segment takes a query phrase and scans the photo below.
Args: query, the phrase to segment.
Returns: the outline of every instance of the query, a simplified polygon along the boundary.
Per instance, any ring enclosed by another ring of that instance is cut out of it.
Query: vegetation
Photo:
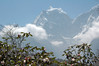
[[[67,65],[81,66],[91,66],[95,64],[97,58],[93,52],[91,50],[93,49],[89,48],[92,46],[88,44],[80,44],[82,45],[77,45],[71,46],[67,49],[65,50],[63,56],[66,56],[66,63],[67,61],[66,65],[69,66]]]
[[[5,66],[14,65],[12,66],[16,65],[19,66],[23,65],[21,66],[27,65],[27,66],[31,64],[32,65],[34,66],[39,65],[43,66],[44,65],[48,65],[52,64],[53,60],[54,62],[55,57],[53,57],[53,52],[46,52],[45,48],[43,47],[39,48],[37,47],[33,47],[28,44],[30,43],[26,44],[26,46],[22,48],[19,48],[15,45],[11,44],[11,45],[6,42],[12,38],[9,38],[3,37],[4,41],[5,40],[7,41],[5,42],[0,41],[0,52],[1,50],[0,55],[0,64]],[[22,35],[19,35],[15,38],[17,39],[19,39],[23,37],[33,36],[29,33],[25,33],[21,32]],[[22,41],[24,41],[23,39]]]
[[[29,43],[27,43],[25,47],[19,47],[20,45],[18,44],[21,44],[25,39],[25,37],[33,36],[29,33],[27,33],[21,32],[21,34],[17,36],[7,37],[3,37],[4,41],[0,41],[0,66],[50,66],[48,65],[52,66],[50,65],[56,66],[54,65],[61,66],[90,66],[94,65],[94,62],[95,64],[97,58],[93,52],[90,50],[92,50],[90,46],[92,45],[84,44],[70,46],[68,49],[67,48],[64,52],[63,56],[67,57],[66,58],[65,60],[61,61],[56,60],[53,54],[53,52],[47,52],[45,48],[45,47],[38,48],[37,46],[33,47],[32,45],[31,47]],[[11,45],[10,43],[9,45],[9,41],[13,40],[11,39],[14,38]],[[14,42],[13,44],[13,41],[17,41],[19,42]]]

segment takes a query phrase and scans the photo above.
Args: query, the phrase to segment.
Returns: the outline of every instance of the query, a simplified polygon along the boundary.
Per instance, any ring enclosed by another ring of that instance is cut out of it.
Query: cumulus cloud
[[[61,41],[51,41],[51,44],[56,46],[59,45],[63,44],[63,42]]]
[[[6,32],[12,28],[13,28],[13,29],[15,33],[24,32],[29,32],[35,37],[33,38],[42,39],[47,39],[47,33],[46,32],[42,27],[34,25],[35,24],[27,24],[26,26],[22,27],[15,27],[12,25],[6,25],[4,26],[6,27],[1,30]],[[1,35],[3,33],[1,32],[0,32]]]
[[[91,26],[88,25],[85,27],[84,28],[81,33],[80,33],[73,38],[76,39],[81,40],[78,42],[83,43],[91,43],[94,39],[99,38],[99,17],[98,17],[93,21]]]
[[[2,36],[5,36],[5,33],[8,33],[10,30],[11,34],[12,32],[15,33],[12,31],[16,31],[14,30],[17,28],[12,25],[5,25],[0,32],[1,37]]]

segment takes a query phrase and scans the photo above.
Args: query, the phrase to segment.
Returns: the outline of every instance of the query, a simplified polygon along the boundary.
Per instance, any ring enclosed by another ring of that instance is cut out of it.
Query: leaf
[[[53,52],[50,52],[50,54],[53,54]]]
[[[26,41],[26,39],[23,40]]]
[[[13,64],[16,63],[12,60],[9,61]]]
[[[25,32],[20,32],[23,33]]]
[[[1,41],[0,41],[1,44],[3,42]]]
[[[28,34],[31,36],[32,36],[32,34]]]
[[[20,61],[16,62],[19,63],[23,63]]]
[[[26,34],[23,34],[23,38],[25,35]]]
[[[44,50],[44,47],[40,48],[43,50]]]
[[[26,32],[26,37],[28,37],[29,36]]]
[[[6,37],[2,37],[2,39],[6,39]]]

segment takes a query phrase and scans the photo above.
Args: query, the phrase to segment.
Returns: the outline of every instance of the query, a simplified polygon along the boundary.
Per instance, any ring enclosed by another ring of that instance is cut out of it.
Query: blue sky
[[[34,19],[39,15],[42,10],[47,10],[49,7],[50,6],[57,8],[62,8],[66,13],[67,11],[67,13],[71,18],[75,18],[76,17],[80,14],[86,12],[94,6],[98,4],[99,2],[98,0],[0,0],[0,24],[4,25],[13,24],[18,24],[22,26],[24,26],[24,25],[29,23],[33,23]]]

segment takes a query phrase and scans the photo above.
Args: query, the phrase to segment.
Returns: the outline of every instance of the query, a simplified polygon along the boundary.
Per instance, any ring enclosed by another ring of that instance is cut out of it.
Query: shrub
[[[67,66],[70,65],[74,66],[72,65],[77,66],[91,66],[95,64],[93,63],[95,63],[97,58],[93,52],[92,53],[91,45],[89,44],[82,44],[78,45],[75,45],[68,47],[69,48],[65,50],[63,56],[67,57],[66,58],[65,61],[66,59],[65,63]]]
[[[13,65],[18,66],[31,65],[35,66],[40,65],[44,66],[45,65],[50,65],[54,62],[55,58],[53,54],[53,52],[47,52],[45,49],[45,47],[41,47],[41,48],[30,46],[28,42],[28,44],[26,44],[26,46],[22,48],[18,48],[17,46],[12,44],[10,45],[6,42],[4,42],[0,41],[0,65],[4,66],[8,66],[12,65],[15,66]],[[23,36],[26,36],[27,37],[32,34],[28,33],[23,33],[22,31],[22,35],[18,35],[17,39],[20,39],[21,36],[25,37]],[[6,37],[3,38],[6,39]],[[9,40],[8,38],[7,40]]]
[[[65,50],[63,56],[67,57],[65,58],[66,59],[61,61],[55,60],[54,54],[53,56],[53,52],[47,52],[45,48],[45,47],[38,48],[37,46],[33,47],[34,46],[30,46],[30,43],[27,43],[25,47],[17,47],[21,45],[17,45],[20,44],[24,41],[24,39],[25,37],[32,36],[30,33],[27,33],[21,32],[21,35],[16,36],[18,37],[14,37],[15,39],[15,41],[19,41],[20,42],[16,42],[13,44],[8,44],[9,42],[7,41],[13,38],[7,37],[8,38],[4,37],[2,38],[6,41],[0,41],[0,66],[31,66],[29,65],[36,66],[50,66],[48,65],[52,66],[50,65],[65,66],[90,66],[94,65],[94,62],[95,64],[97,58],[93,52],[92,53],[91,45],[87,44],[74,45],[69,47],[67,47],[69,48]],[[18,44],[14,44],[17,43],[18,43]],[[13,43],[12,41],[11,43]]]

